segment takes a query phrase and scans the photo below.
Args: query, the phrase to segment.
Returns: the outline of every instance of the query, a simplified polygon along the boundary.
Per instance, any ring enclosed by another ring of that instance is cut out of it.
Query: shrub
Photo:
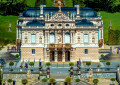
[[[51,83],[55,83],[56,82],[55,78],[50,78],[49,81]]]
[[[75,63],[71,62],[70,61],[69,66],[74,66],[74,64]]]
[[[43,78],[42,81],[43,82],[47,82],[47,78]]]
[[[101,54],[101,58],[105,57],[103,56],[105,55]]]
[[[114,78],[109,79],[112,81],[112,84],[115,80],[115,78]]]
[[[108,66],[112,64],[110,62],[106,62],[106,66],[107,64]]]
[[[30,62],[29,65],[32,66],[34,65],[34,62]]]
[[[19,54],[14,55],[18,58],[19,58]]]
[[[22,84],[26,85],[28,82],[28,80],[26,79],[22,79]]]
[[[13,66],[14,64],[14,62],[10,62],[9,65],[9,66]]]
[[[72,78],[68,76],[65,78],[66,83],[67,81],[69,84],[72,80]]]
[[[8,79],[7,82],[11,83],[13,80],[12,79]]]
[[[50,66],[52,64],[50,62],[46,62],[46,66]]]
[[[96,84],[100,81],[98,79],[94,79],[93,82],[95,84]]]
[[[76,82],[80,82],[80,79],[75,79]]]
[[[91,62],[86,62],[86,65],[89,66],[91,65]]]
[[[0,81],[1,83],[3,78],[2,77],[2,69],[0,69]]]

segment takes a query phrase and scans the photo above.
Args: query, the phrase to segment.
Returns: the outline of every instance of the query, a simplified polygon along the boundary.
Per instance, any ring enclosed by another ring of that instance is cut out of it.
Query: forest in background
[[[0,0],[0,40],[1,40],[0,44],[2,44],[7,41],[10,43],[14,43],[16,39],[16,22],[20,13],[21,13],[25,10],[30,7],[39,7],[40,5],[40,3],[45,3],[47,7],[53,7],[54,5],[54,0]],[[79,3],[80,5],[80,7],[88,7],[92,8],[99,13],[100,12],[105,25],[104,28],[104,37],[105,43],[110,44],[115,44],[113,43],[109,43],[110,40],[108,39],[109,37],[108,38],[109,30],[109,23],[111,20],[112,24],[112,30],[120,30],[120,21],[119,23],[120,15],[120,0],[65,0],[65,6],[68,7],[73,7],[75,3]],[[8,32],[9,28],[9,23],[13,24],[12,25],[12,32]],[[119,44],[120,44],[120,43],[116,43]]]

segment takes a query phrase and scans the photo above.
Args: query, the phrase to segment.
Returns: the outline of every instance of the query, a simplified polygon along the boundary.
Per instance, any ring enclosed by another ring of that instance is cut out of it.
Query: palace
[[[103,25],[104,25],[102,20],[100,14],[98,15],[95,11],[90,8],[86,7],[80,7],[79,4],[75,4],[74,7],[67,7],[61,6],[60,2],[57,3],[59,4],[55,4],[59,7],[53,6],[55,7],[46,7],[46,5],[41,3],[40,7],[34,7],[26,9],[22,14],[21,13],[17,22],[17,36],[16,38],[17,42],[17,46],[20,47],[21,51],[21,60],[27,60],[34,61],[39,61],[40,58],[42,60],[40,61],[49,62],[75,62],[80,60],[83,61],[99,62],[99,41],[103,40]],[[62,5],[64,5],[63,2]]]

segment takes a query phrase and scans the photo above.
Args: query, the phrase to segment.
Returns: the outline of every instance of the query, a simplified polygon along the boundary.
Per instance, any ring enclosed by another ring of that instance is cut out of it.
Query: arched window
[[[50,33],[50,38],[49,36],[50,43],[55,43],[55,34],[54,33]]]
[[[88,43],[88,34],[84,34],[84,43]]]
[[[65,33],[65,43],[70,43],[70,33],[66,32],[68,33]]]

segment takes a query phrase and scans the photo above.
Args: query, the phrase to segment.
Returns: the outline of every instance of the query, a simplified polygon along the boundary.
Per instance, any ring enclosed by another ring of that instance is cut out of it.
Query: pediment
[[[58,12],[54,14],[50,19],[50,21],[71,21],[68,16],[64,15],[66,14],[62,12]]]

